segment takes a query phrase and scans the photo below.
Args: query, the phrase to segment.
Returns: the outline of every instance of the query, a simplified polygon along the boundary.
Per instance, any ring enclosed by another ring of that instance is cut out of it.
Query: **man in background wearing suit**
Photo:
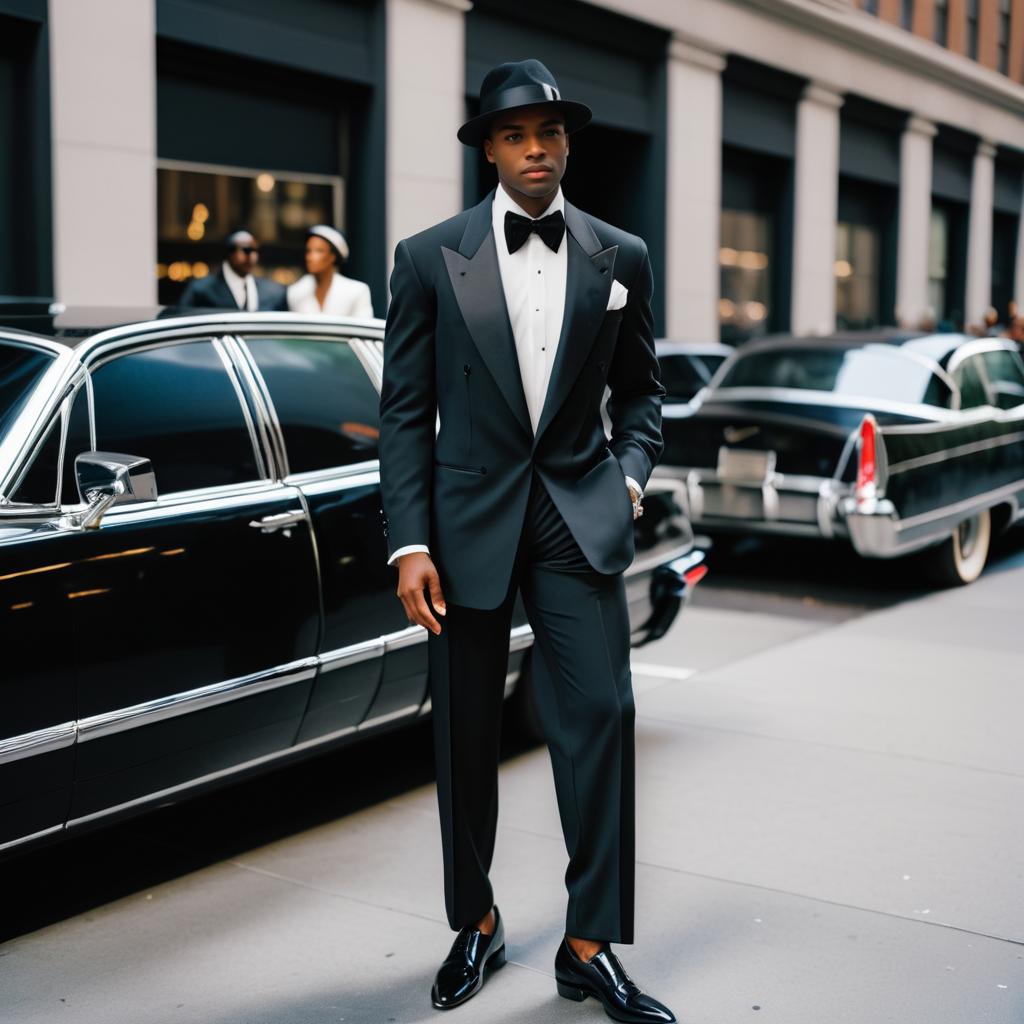
[[[568,855],[566,933],[554,959],[557,991],[577,1002],[593,995],[616,1021],[674,1023],[672,1012],[632,982],[608,944],[633,942],[634,834],[634,710],[629,661],[629,627],[623,573],[634,557],[634,526],[643,489],[661,453],[661,386],[653,339],[651,269],[645,242],[572,207],[560,190],[572,133],[590,121],[589,107],[562,99],[551,73],[536,59],[500,65],[482,84],[480,114],[459,129],[460,142],[483,149],[498,171],[499,187],[475,207],[398,244],[385,337],[380,439],[381,481],[390,561],[399,565],[398,592],[410,620],[426,627],[448,921],[458,934],[433,983],[432,1002],[439,1010],[456,1007],[479,992],[488,973],[505,961],[505,932],[488,876],[495,842],[499,734],[514,598],[520,590],[535,637],[532,661],[539,716],[549,745]],[[603,430],[600,405],[607,382],[611,438]]]
[[[260,310],[288,310],[285,286],[272,280],[255,276],[253,271],[259,259],[259,243],[249,231],[236,230],[225,239],[226,257],[216,273],[190,281],[178,305],[187,308],[211,308],[253,311]]]

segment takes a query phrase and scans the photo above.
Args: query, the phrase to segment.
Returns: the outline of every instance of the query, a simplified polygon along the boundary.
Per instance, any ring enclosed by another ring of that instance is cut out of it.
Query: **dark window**
[[[977,60],[978,56],[978,41],[979,35],[978,31],[979,19],[979,0],[966,0],[966,54],[971,58]]]
[[[97,448],[101,450],[141,456],[151,460],[159,494],[238,483],[256,479],[258,475],[252,443],[239,401],[218,355],[209,341],[165,346],[116,358],[93,374]]]
[[[961,395],[961,409],[967,409],[985,406],[990,404],[983,378],[980,371],[980,357],[976,356],[966,360],[957,367],[953,374],[953,379],[960,389]]]
[[[56,495],[61,438],[62,416],[57,415],[48,430],[46,437],[13,495],[13,502],[34,505],[53,505],[56,501]]]
[[[946,46],[948,38],[948,0],[935,0],[934,6],[933,37],[934,41],[940,45]]]
[[[281,424],[288,455],[289,471],[297,473],[349,465],[378,458],[379,400],[376,390],[349,344],[345,341],[292,338],[260,338],[247,341],[268,388]]]
[[[913,0],[901,0],[900,9],[900,23],[902,28],[909,30],[912,28],[914,5]]]
[[[1009,66],[1008,52],[1010,33],[1011,7],[1011,0],[999,0],[997,28],[997,66],[999,71],[1004,74],[1008,74]]]
[[[52,363],[53,358],[48,352],[10,343],[0,344],[0,438],[4,437],[30,397],[33,388]]]
[[[982,359],[992,389],[994,402],[999,408],[1008,409],[1014,408],[1024,403],[1024,364],[1020,356],[1008,350],[1002,349],[983,353]]]
[[[874,225],[842,222],[837,223],[835,268],[836,290],[836,312],[837,324],[841,329],[865,328],[876,326],[880,321],[880,294],[882,231]]]
[[[707,378],[688,356],[677,354],[658,357],[662,383],[667,392],[666,402],[687,402],[707,383]]]
[[[851,397],[914,403],[945,405],[946,390],[929,366],[909,357],[897,348],[881,345],[871,345],[861,348],[838,348],[820,349],[801,347],[740,354],[718,386],[723,388],[742,387],[793,388],[830,392]]]
[[[862,0],[863,9],[869,14],[878,15],[878,0]]]
[[[720,297],[719,304],[720,338],[745,339],[766,332],[771,309],[772,279],[771,253],[773,245],[771,216],[765,213],[745,210],[723,209],[720,214]]]

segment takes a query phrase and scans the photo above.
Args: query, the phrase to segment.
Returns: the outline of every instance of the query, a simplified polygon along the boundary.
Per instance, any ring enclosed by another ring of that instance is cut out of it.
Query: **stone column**
[[[994,187],[994,162],[996,147],[990,141],[980,140],[973,161],[968,237],[965,312],[965,326],[981,322],[985,311],[991,304],[992,231]]]
[[[1018,221],[1018,230],[1015,263],[1013,298],[1016,302],[1019,315],[1024,316],[1024,195],[1022,201]],[[1003,315],[1006,311],[1000,311]]]
[[[156,302],[156,117],[155,6],[153,0],[50,0],[51,96],[54,264],[55,298],[68,304],[150,305]]]
[[[725,65],[725,58],[677,38],[670,43],[668,64],[667,215],[666,291],[667,337],[683,341],[717,341],[719,336],[719,231],[721,208],[721,115],[722,99],[721,72]]]
[[[459,212],[462,208],[462,152],[454,134],[465,118],[465,14],[473,6],[466,0],[387,0],[387,139],[386,146],[388,265],[390,270],[395,246],[400,240]]]
[[[898,251],[897,256],[896,317],[901,326],[917,328],[929,307],[928,276],[932,178],[933,139],[937,132],[935,124],[912,115],[908,120],[901,138]]]
[[[797,107],[796,136],[794,236],[793,249],[792,332],[799,335],[831,333],[835,328],[835,278],[834,273],[838,187],[839,111],[844,99],[839,93],[818,83],[809,83]]]

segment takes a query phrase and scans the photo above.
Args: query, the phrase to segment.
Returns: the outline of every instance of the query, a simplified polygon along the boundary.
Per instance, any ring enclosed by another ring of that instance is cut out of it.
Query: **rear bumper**
[[[640,646],[664,636],[670,628],[681,608],[689,600],[698,579],[705,573],[705,552],[688,545],[686,549],[652,567],[643,567],[631,574],[627,569],[626,580],[627,598],[631,628],[631,646]]]

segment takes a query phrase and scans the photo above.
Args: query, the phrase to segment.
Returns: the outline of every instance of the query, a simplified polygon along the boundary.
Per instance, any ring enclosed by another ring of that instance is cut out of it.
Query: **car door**
[[[67,539],[52,527],[59,515],[58,466],[67,408],[56,413],[24,456],[0,522],[0,636],[3,660],[3,685],[0,689],[0,851],[63,829],[70,803],[76,728],[75,680],[71,636],[71,606],[63,586],[71,557]],[[20,376],[27,353],[17,348],[0,354],[3,383],[8,385]],[[9,385],[0,419],[14,405]]]
[[[258,415],[224,343],[212,338],[173,339],[88,353],[89,387],[78,398],[88,404],[89,436],[69,438],[66,459],[88,449],[128,453],[151,460],[159,493],[156,501],[110,508],[97,529],[68,531],[71,566],[65,578],[71,609],[77,677],[78,739],[70,826],[213,779],[286,750],[293,745],[312,685],[319,628],[319,586],[309,519],[298,487],[281,482],[261,436]]]
[[[366,369],[366,342],[350,341],[340,329],[331,334],[249,333],[240,342],[266,392],[266,400],[280,431],[289,469],[285,482],[300,489],[312,515],[322,580],[324,627],[320,651],[321,666],[300,735],[300,741],[324,738],[417,714],[426,695],[426,633],[420,626],[410,627],[395,593],[396,573],[388,564],[381,512],[378,454],[378,395]]]

